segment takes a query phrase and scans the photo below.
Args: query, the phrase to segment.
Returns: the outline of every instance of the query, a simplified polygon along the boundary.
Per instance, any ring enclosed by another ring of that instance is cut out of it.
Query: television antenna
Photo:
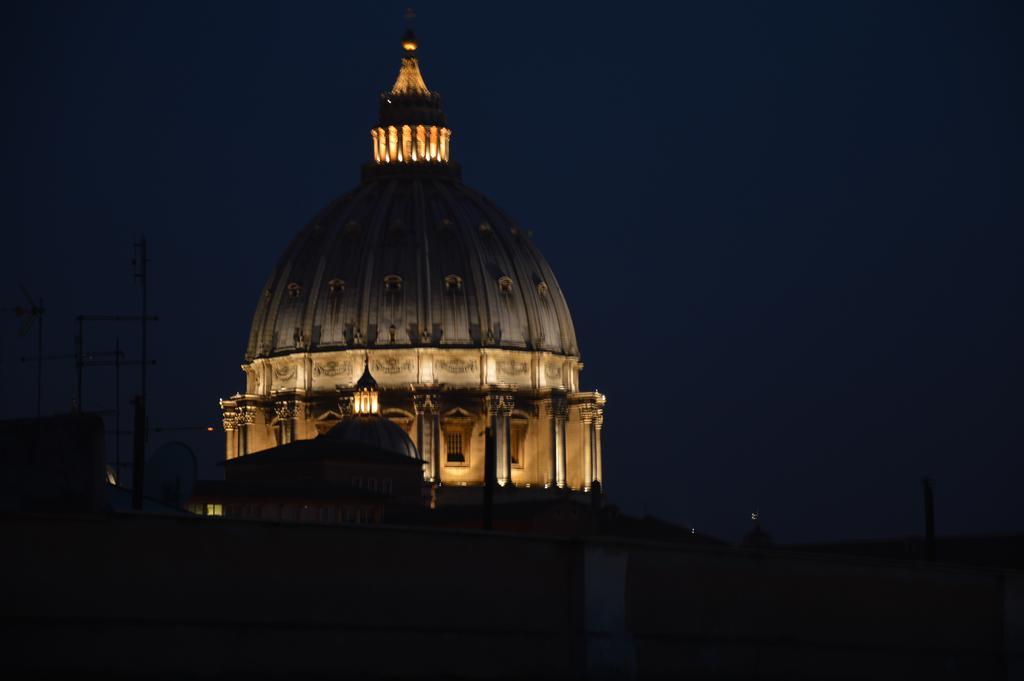
[[[27,302],[27,306],[20,305],[10,308],[3,308],[3,311],[14,312],[16,316],[25,318],[18,332],[18,336],[25,336],[37,320],[37,354],[35,358],[37,362],[37,377],[36,413],[37,419],[41,417],[42,372],[43,354],[43,316],[46,311],[42,297],[36,302],[24,285],[18,285]],[[23,362],[32,358],[22,358]]]

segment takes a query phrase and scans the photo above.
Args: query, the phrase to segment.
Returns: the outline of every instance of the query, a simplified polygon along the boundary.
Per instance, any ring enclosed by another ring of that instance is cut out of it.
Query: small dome
[[[375,415],[346,417],[320,438],[339,443],[355,443],[372,446],[383,450],[407,456],[413,459],[420,459],[417,448],[403,429],[386,418]]]

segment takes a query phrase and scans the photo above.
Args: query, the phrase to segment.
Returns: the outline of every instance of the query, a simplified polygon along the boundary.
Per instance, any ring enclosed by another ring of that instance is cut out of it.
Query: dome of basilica
[[[602,433],[605,395],[580,389],[581,359],[570,311],[553,272],[524,229],[486,197],[463,184],[460,167],[451,158],[452,135],[438,93],[428,90],[420,70],[415,35],[403,37],[401,66],[395,84],[379,96],[379,121],[370,131],[371,157],[363,166],[360,185],[323,208],[291,241],[259,294],[243,365],[245,389],[221,402],[228,460],[301,440],[323,437],[371,444],[422,460],[426,482],[450,490],[483,486],[488,473],[498,485],[588,491],[603,480]],[[495,466],[484,466],[489,442]]]
[[[366,168],[361,186],[327,206],[295,237],[269,278],[257,307],[247,351],[248,359],[295,352],[352,347],[489,347],[545,351],[574,357],[579,354],[569,310],[551,268],[523,230],[487,198],[463,184],[451,164],[434,168],[416,163],[413,167]]]

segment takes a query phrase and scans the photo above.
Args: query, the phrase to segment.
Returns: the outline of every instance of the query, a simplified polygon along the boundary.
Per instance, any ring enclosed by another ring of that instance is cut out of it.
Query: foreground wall
[[[291,525],[211,519],[120,515],[76,518],[11,515],[1,517],[4,588],[0,608],[8,665],[21,673],[108,670],[132,676],[300,676],[597,677],[780,678],[1021,679],[1024,648],[1024,591],[1021,576],[908,564],[882,563],[724,549],[702,549],[602,540],[575,541],[465,532]]]

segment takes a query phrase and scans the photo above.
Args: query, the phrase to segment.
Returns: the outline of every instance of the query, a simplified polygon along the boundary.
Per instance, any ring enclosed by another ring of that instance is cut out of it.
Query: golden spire
[[[409,28],[402,40],[402,46],[405,52],[397,79],[391,91],[395,95],[429,95],[430,92],[425,83],[419,69],[418,60],[415,55],[418,44],[414,32]]]

